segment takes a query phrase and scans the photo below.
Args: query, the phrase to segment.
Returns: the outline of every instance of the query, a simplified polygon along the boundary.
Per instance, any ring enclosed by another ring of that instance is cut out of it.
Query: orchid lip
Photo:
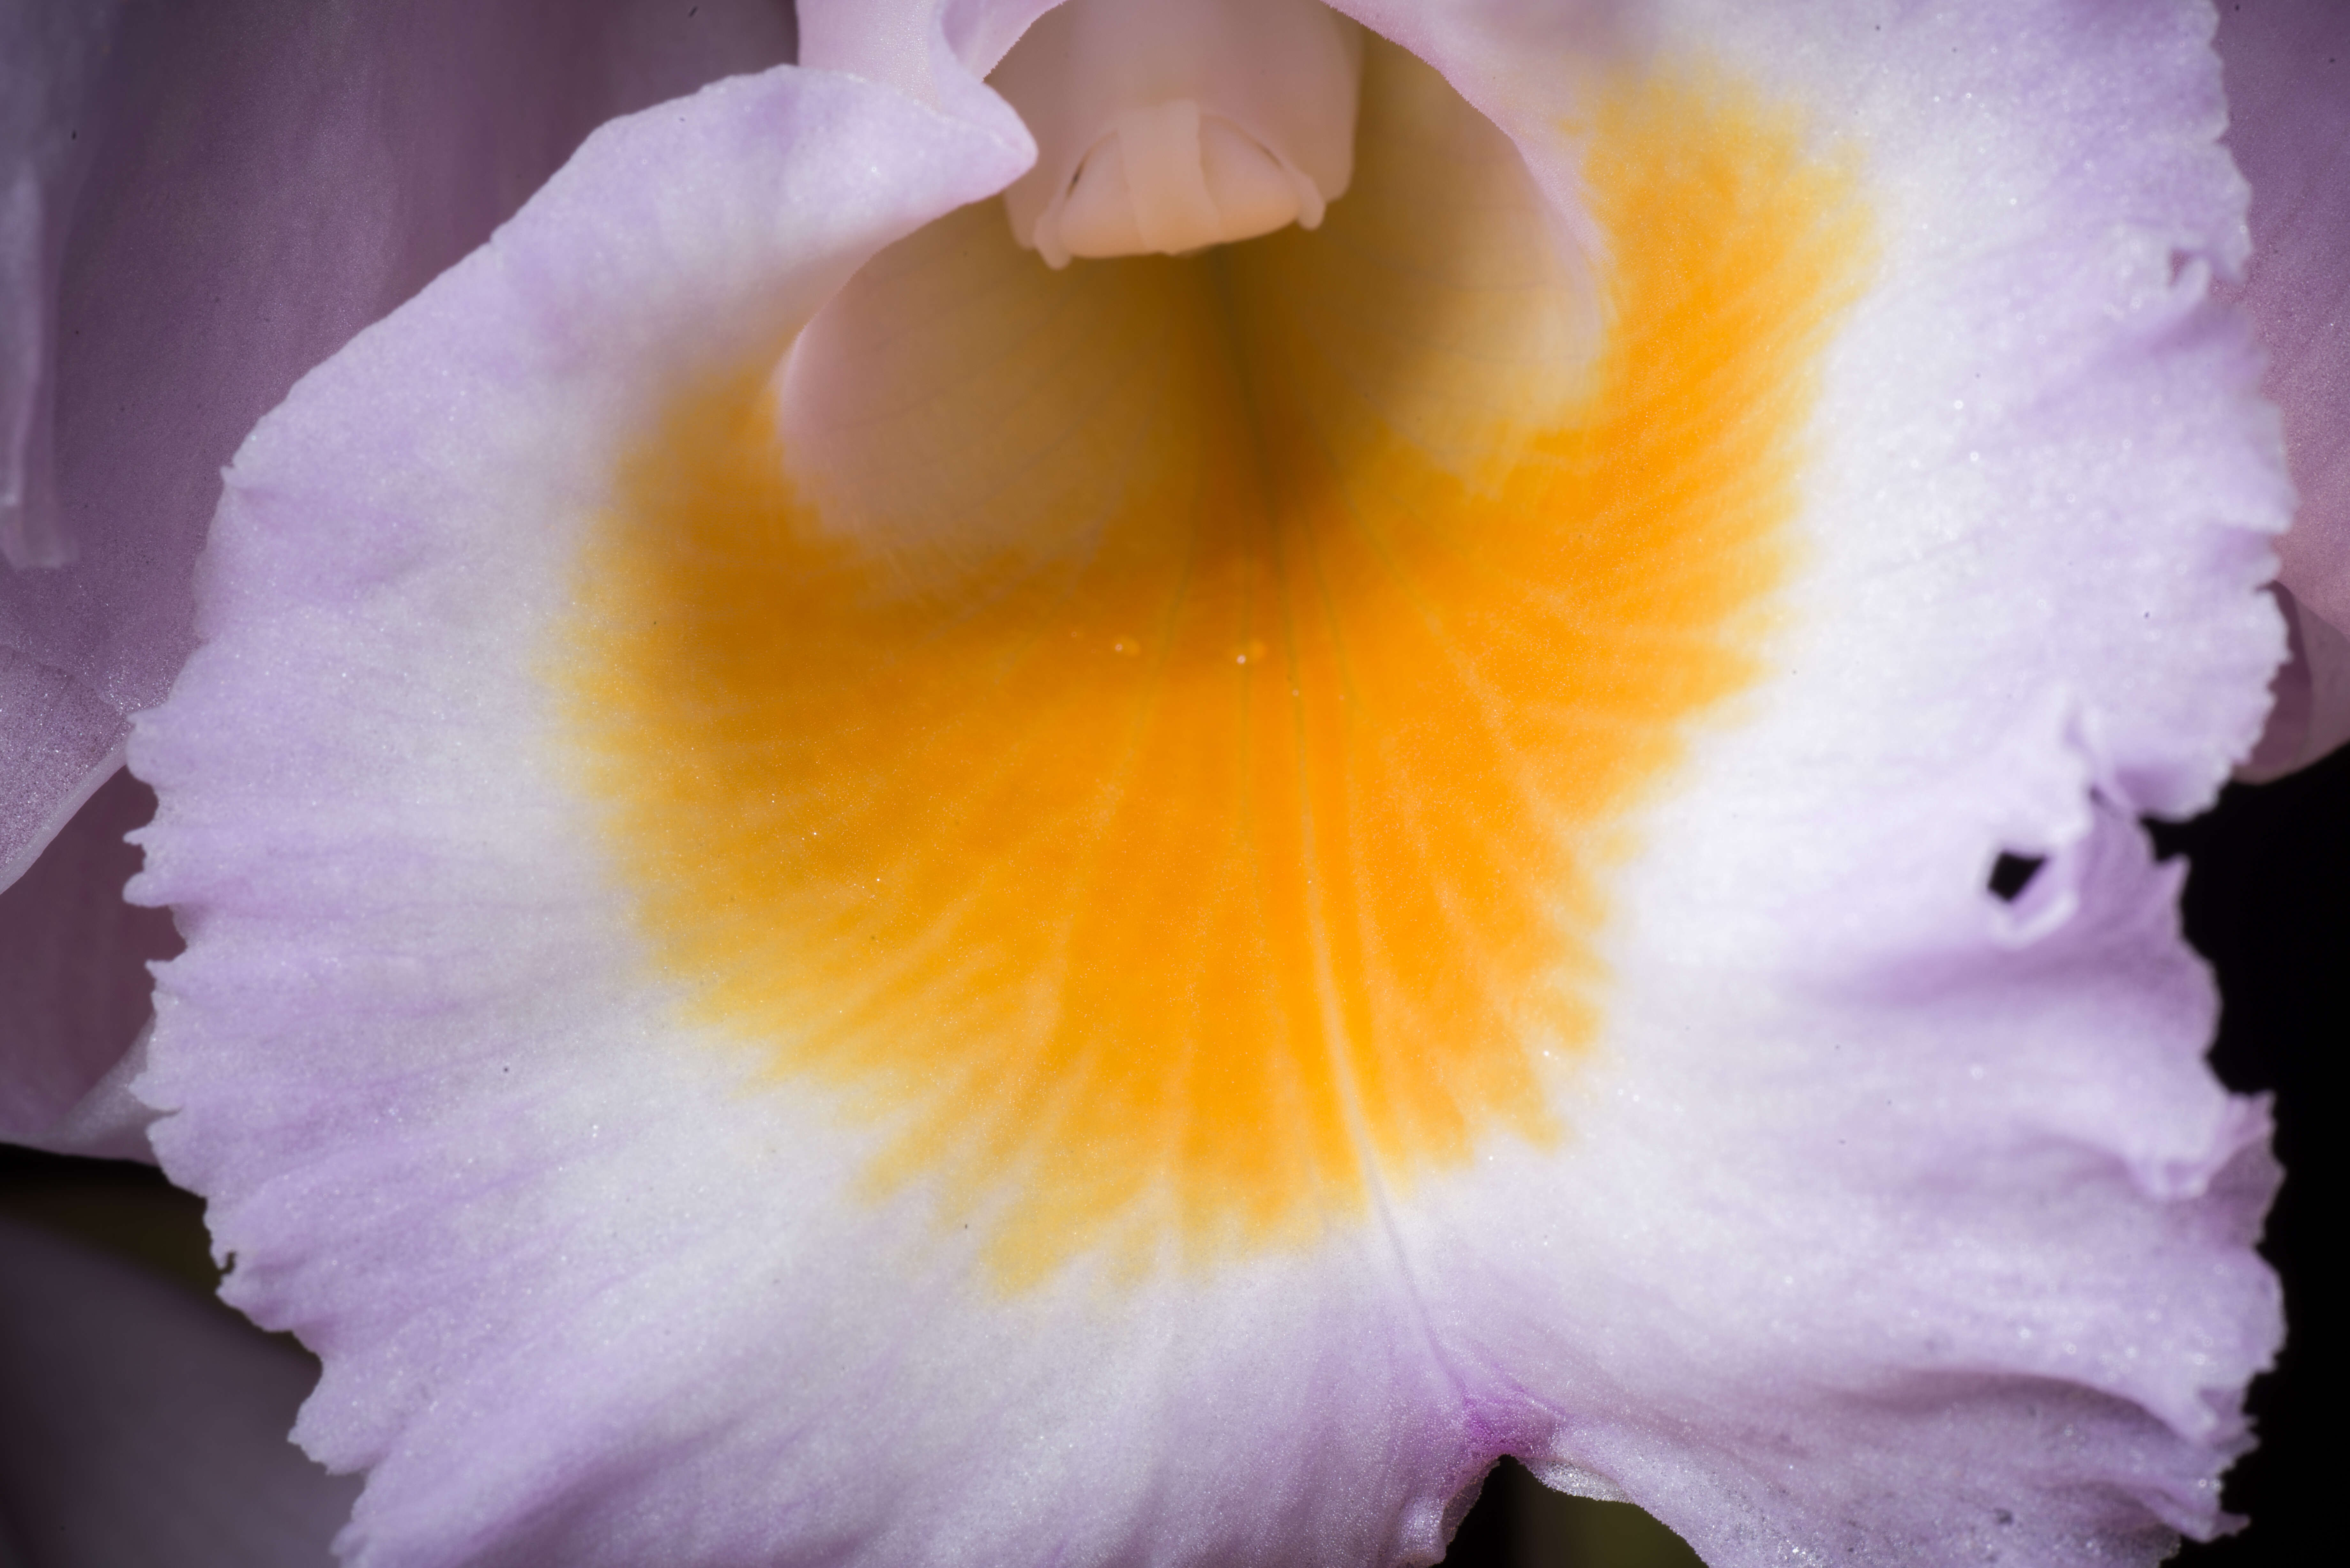
[[[2244,206],[2216,134],[2208,11],[2186,0],[2088,30],[2061,4],[1970,7],[1640,5],[1638,47],[1569,59],[1575,7],[1347,2],[1367,26],[1352,186],[1316,231],[1050,271],[989,205],[1045,144],[1060,191],[1118,112],[1181,101],[1321,174],[1199,83],[1145,83],[1090,125],[1022,127],[972,76],[1012,34],[987,4],[806,0],[803,67],[733,79],[597,134],[496,240],[308,378],[239,455],[209,547],[199,655],[131,747],[163,803],[135,896],[190,912],[137,1087],[170,1175],[204,1193],[232,1302],[323,1353],[299,1441],[368,1485],[340,1550],[350,1563],[1429,1563],[1498,1452],[1558,1486],[1645,1504],[1721,1568],[1812,1559],[2150,1563],[2170,1529],[2210,1532],[2245,1383],[2277,1343],[2276,1289],[2250,1245],[2273,1179],[2262,1106],[2227,1096],[2204,1063],[2216,1004],[2134,818],[2206,799],[2256,718],[2275,630],[2254,591],[2279,480],[2250,348],[2214,329],[2182,249],[2223,253]],[[2049,859],[2016,906],[1984,886],[2001,848]]]
[[[1588,196],[1613,235],[1609,335],[1594,343],[1586,288],[1516,147],[1419,60],[1383,42],[1366,47],[1357,190],[1326,223],[1184,259],[1145,254],[1054,274],[1017,251],[992,211],[958,209],[873,258],[808,324],[784,361],[682,396],[631,450],[578,582],[584,613],[559,644],[573,762],[658,972],[681,986],[682,1018],[754,1060],[764,1082],[818,1084],[874,1130],[868,1199],[922,1186],[946,1223],[983,1230],[994,1283],[1014,1295],[1095,1257],[1138,1277],[1164,1264],[1203,1272],[1293,1248],[1499,1143],[1551,1148],[1565,1134],[1556,1098],[1596,1050],[1607,981],[1598,948],[1621,825],[1661,786],[1689,732],[1757,676],[1787,561],[1815,353],[1869,268],[1871,233],[1846,162],[1806,158],[1784,115],[1711,76],[1660,76],[1592,102]],[[1767,338],[1717,329],[1760,308],[1783,327]],[[1732,386],[1744,417],[1689,420]]]

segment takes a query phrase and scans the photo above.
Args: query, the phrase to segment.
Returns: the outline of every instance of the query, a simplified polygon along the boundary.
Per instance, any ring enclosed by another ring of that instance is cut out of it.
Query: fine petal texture
[[[98,1093],[150,1021],[151,982],[145,965],[174,955],[182,948],[167,912],[127,905],[121,891],[141,858],[123,835],[148,823],[154,806],[152,793],[124,771],[98,790],[26,875],[0,893],[0,1139],[68,1152],[119,1158],[150,1158],[143,1135],[109,1113],[109,1094]]]
[[[2282,410],[2288,457],[2300,500],[2293,528],[2280,543],[2281,580],[2300,603],[2339,632],[2350,629],[2350,8],[2334,0],[2230,0],[2220,7],[2219,49],[2224,64],[2230,118],[2227,143],[2251,186],[2251,258],[2238,294],[2270,361],[2263,388]]]
[[[315,1376],[305,1358],[185,1290],[12,1222],[0,1221],[0,1558],[42,1568],[170,1568],[234,1563],[243,1568],[327,1568],[330,1538],[347,1516],[357,1488],[321,1470],[285,1439],[286,1428]]]
[[[14,879],[117,762],[130,712],[161,700],[191,645],[192,567],[219,494],[218,473],[244,434],[302,373],[484,238],[597,123],[732,71],[760,68],[789,55],[789,7],[760,0],[688,5],[656,0],[583,6],[560,0],[408,0],[359,6],[237,0],[197,6],[134,0],[123,6],[71,130],[79,180],[35,182],[0,168],[0,306],[46,328],[6,348],[40,360],[5,372],[7,405],[30,410],[20,468],[31,487],[15,534],[42,545],[27,561],[70,563],[0,573],[0,885]],[[20,23],[99,8],[11,3],[10,27]],[[37,295],[18,286],[35,240],[52,265]]]
[[[2202,1064],[2214,1001],[2134,818],[2196,809],[2254,739],[2284,639],[2262,587],[2288,496],[2249,337],[2207,290],[2244,252],[2205,6],[1750,5],[1646,5],[1613,26],[1501,5],[1360,8],[1447,76],[1374,46],[1354,213],[1243,250],[1043,271],[989,206],[1034,148],[978,82],[1022,8],[809,7],[810,68],[729,82],[607,129],[493,242],[307,380],[238,454],[207,556],[203,648],[132,749],[162,799],[138,895],[176,906],[191,948],[166,968],[143,1095],[166,1169],[206,1196],[234,1302],[326,1360],[298,1435],[327,1463],[371,1472],[342,1550],[356,1563],[1429,1563],[1495,1456],[1652,1508],[1718,1563],[2154,1563],[2179,1532],[2210,1533],[2246,1381],[2276,1343],[2275,1288],[2249,1245],[2273,1180],[2262,1106],[2227,1096]],[[1206,713],[1104,800],[1211,823],[1097,878],[1066,801],[1143,689],[1150,715]],[[1132,1249],[1063,1210],[1041,1266],[1003,1268],[997,1220],[1104,1170]],[[1220,1058],[1118,988],[1211,952],[1169,1018],[1272,1016],[1279,1051]],[[1378,172],[1397,104],[1441,105],[1403,142],[1477,213],[1440,223]],[[1296,941],[1166,944],[1210,901],[1165,895],[1225,866],[1243,919]],[[1442,1030],[1466,1014],[1540,1114],[1492,1115]],[[1716,223],[1835,265],[1706,268]],[[1136,337],[1092,301],[1163,286],[1182,334]],[[1660,557],[1591,497],[1694,507]],[[1115,1024],[1063,1058],[990,1051],[1067,1016]],[[1233,1243],[1186,1249],[1149,1222],[1232,1200]],[[1211,650],[1139,689],[1111,674],[1157,638]],[[1201,566],[1156,600],[1114,591],[1151,551]],[[1139,935],[1100,950],[1044,928],[1068,905]],[[1182,629],[1231,606],[1264,606],[1263,646]],[[702,921],[796,934],[767,949],[678,940]],[[1324,1163],[1224,1158],[1331,1127]],[[1229,790],[1235,756],[1332,785]],[[1529,496],[1571,551],[1480,506]],[[1139,636],[1088,611],[1174,606]],[[1187,521],[1258,541],[1168,548]],[[1427,888],[1442,907],[1365,963]],[[1990,886],[2002,853],[2038,863],[2021,890]],[[1619,483],[1630,450],[1682,486]],[[1228,563],[1333,567],[1226,580]],[[747,684],[740,646],[786,656]],[[1715,584],[1728,611],[1676,618]]]

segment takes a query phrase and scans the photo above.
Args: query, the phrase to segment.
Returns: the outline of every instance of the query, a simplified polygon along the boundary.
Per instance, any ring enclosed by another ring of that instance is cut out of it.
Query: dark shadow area
[[[2290,1336],[2277,1370],[2255,1383],[2250,1401],[2262,1446],[2238,1464],[2227,1482],[2227,1506],[2251,1519],[2245,1531],[2217,1542],[2189,1544],[2175,1561],[2188,1568],[2281,1568],[2328,1560],[2340,1527],[2332,1516],[2340,1445],[2332,1434],[2343,1390],[2341,1330],[2350,1314],[2341,1277],[2322,1262],[2341,1238],[2345,1139],[2332,1116],[2343,1104],[2343,1051],[2350,1042],[2350,750],[2304,773],[2258,788],[2230,787],[2212,813],[2187,825],[2155,829],[2162,850],[2189,857],[2185,917],[2189,937],[2217,970],[2225,1004],[2213,1064],[2232,1089],[2275,1094],[2276,1150],[2288,1174],[2262,1247],[2283,1281]]]
[[[1463,1521],[1443,1562],[1445,1568],[1701,1568],[1700,1560],[1677,1535],[1637,1507],[1565,1496],[1544,1486],[1514,1459],[1504,1459],[1489,1477],[1477,1504]]]
[[[210,1296],[216,1289],[221,1273],[211,1260],[201,1198],[172,1186],[157,1168],[134,1162],[76,1158],[0,1144],[0,1216],[16,1219],[130,1261]]]

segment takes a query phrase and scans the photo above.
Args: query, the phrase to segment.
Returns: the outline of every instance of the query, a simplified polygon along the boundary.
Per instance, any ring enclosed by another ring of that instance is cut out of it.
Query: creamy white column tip
[[[1179,6],[1154,0],[1072,0],[1042,16],[991,75],[990,83],[1020,113],[1040,147],[1036,166],[1004,192],[1007,213],[1017,240],[1059,268],[1074,258],[1188,252],[1273,232],[1294,222],[1312,229],[1350,181],[1362,45],[1358,27],[1315,0],[1202,0]]]

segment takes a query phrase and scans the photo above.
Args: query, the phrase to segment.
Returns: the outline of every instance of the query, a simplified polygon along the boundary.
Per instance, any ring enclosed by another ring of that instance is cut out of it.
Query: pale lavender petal
[[[158,1048],[139,1092],[173,1113],[155,1135],[172,1169],[209,1193],[214,1237],[239,1260],[224,1293],[264,1324],[299,1331],[330,1367],[298,1430],[327,1463],[373,1469],[346,1548],[358,1562],[505,1560],[574,1563],[765,1560],[789,1542],[887,1524],[899,1476],[830,1441],[821,1412],[866,1409],[871,1436],[899,1430],[925,1376],[897,1358],[930,1312],[920,1293],[864,1302],[846,1383],[766,1354],[750,1322],[839,1324],[874,1238],[825,1202],[787,1203],[794,1287],[774,1298],[766,1263],[743,1272],[739,1252],[782,1188],[695,1192],[658,1180],[581,1232],[573,1177],[603,1186],[603,1168],[547,1156],[556,1106],[613,1094],[614,1133],[700,1116],[625,1066],[670,1060],[633,1046],[639,1004],[587,999],[616,965],[602,901],[557,869],[575,827],[539,805],[531,645],[610,453],[682,384],[764,349],[770,359],[852,270],[889,240],[1011,181],[1028,149],[847,77],[785,68],[607,126],[494,240],[307,380],[239,452],[207,558],[209,622],[260,629],[307,669],[352,668],[341,618],[356,612],[403,643],[401,690],[434,707],[463,669],[495,673],[432,726],[484,764],[485,789],[440,772],[441,746],[393,743],[360,780],[340,749],[349,719],[386,711],[348,690],[262,711],[242,689],[245,656],[215,640],[194,656],[172,703],[140,719],[141,770],[172,782],[142,897],[183,901],[205,958],[159,1000]],[[327,956],[394,903],[420,912],[473,898],[488,925],[428,966],[394,950]],[[247,903],[215,877],[253,848],[256,826],[307,843],[281,864],[299,882]],[[452,638],[430,601],[486,589],[497,609]],[[457,828],[473,846],[457,862],[402,846],[428,822]],[[515,1065],[557,1044],[583,1070],[569,1090]],[[465,997],[536,998],[483,1035]],[[671,1313],[664,1282],[701,1276],[712,1292],[692,1314]],[[524,1325],[507,1308],[552,1290],[580,1304]],[[354,805],[396,775],[410,805],[388,816]],[[213,1050],[192,1040],[224,1023],[214,1004],[258,981]],[[742,1419],[746,1443],[712,1455],[705,1431]],[[391,1030],[375,1007],[385,983],[411,991]],[[354,881],[348,852],[370,840],[386,858]],[[420,1072],[417,1023],[450,1054]],[[312,1222],[338,1212],[336,1246],[316,1251]],[[702,1366],[689,1381],[717,1403],[683,1397],[679,1355]],[[307,958],[276,961],[291,916]],[[942,1457],[908,1431],[900,1463]],[[622,1108],[648,1095],[671,1107],[637,1118]],[[418,1135],[395,1149],[380,1134],[404,1122]],[[776,1147],[788,1189],[797,1145]],[[227,738],[258,721],[269,740]],[[971,1366],[1001,1355],[967,1343]],[[334,1084],[311,1076],[341,1055]]]
[[[328,1368],[299,1428],[314,1454],[372,1473],[345,1546],[355,1562],[1430,1562],[1473,1479],[1502,1451],[1526,1454],[1556,1483],[1646,1502],[1725,1564],[2154,1562],[2176,1532],[2220,1528],[2216,1473],[2243,1442],[2241,1393],[2277,1337],[2275,1287],[2248,1244],[2272,1182],[2262,1106],[2228,1096],[2201,1064],[2214,1002],[2134,817],[2201,805],[2255,734],[2282,636],[2260,588],[2285,503],[2248,341],[2205,286],[2242,261],[2241,189],[2224,159],[2209,10],[2191,4],[1756,6],[1726,0],[1642,8],[1658,47],[1724,61],[1857,151],[1884,255],[1825,361],[1794,580],[1751,701],[1694,738],[1676,792],[1642,815],[1608,881],[1607,1028],[1586,1063],[1546,1078],[1568,1136],[1547,1147],[1499,1135],[1297,1244],[1192,1271],[1099,1264],[1006,1292],[920,1182],[874,1191],[875,1130],[846,1090],[748,1062],[650,956],[546,680],[623,452],[670,397],[748,358],[762,369],[876,249],[1017,175],[1031,148],[970,77],[1033,5],[810,7],[810,54],[869,78],[806,70],[731,83],[608,129],[495,240],[305,382],[238,454],[208,558],[204,647],[132,747],[163,799],[140,895],[181,908],[192,945],[167,970],[148,1073],[166,1166],[209,1199],[237,1303],[317,1346]],[[1555,199],[1576,183],[1560,127],[1573,77],[1543,73],[1545,7],[1364,5],[1365,17],[1415,38],[1519,144]],[[876,267],[864,325],[881,339],[953,332]],[[1986,885],[2002,850],[2043,862],[2012,902]]]
[[[796,8],[801,63],[814,67],[840,70],[891,88],[920,102],[948,105],[964,112],[990,113],[975,81],[991,70],[1036,17],[1060,0],[980,0],[958,5],[949,0],[801,0]]]
[[[358,1484],[326,1474],[288,1442],[286,1430],[315,1379],[315,1367],[296,1351],[179,1286],[10,1221],[0,1220],[0,1559],[35,1568],[184,1568],[233,1563],[242,1568],[328,1568],[329,1540],[347,1516]]]
[[[1819,685],[1818,709],[1783,742],[1731,742],[1715,762],[1735,787],[1659,814],[1652,855],[1622,883],[1629,933],[1615,950],[1623,1067],[1576,1114],[1589,1141],[1507,1222],[1463,1203],[1427,1222],[1427,1264],[1465,1339],[1531,1386],[1575,1390],[1533,1416],[1559,1480],[1617,1487],[1668,1520],[1715,1563],[2158,1561],[2173,1532],[2223,1529],[2216,1475],[2245,1443],[2241,1394],[2279,1335],[2276,1286],[2249,1246],[2275,1178],[2262,1106],[2227,1096],[2204,1064],[2217,999],[2177,928],[2178,867],[2154,865],[2133,815],[2198,810],[2254,738],[2281,638],[2255,591],[2286,504],[2244,334],[2206,288],[2242,263],[2241,190],[2214,143],[2223,121],[2207,8],[2192,5],[1842,11],[1877,71],[1802,37],[1786,8],[1700,6],[1731,57],[1760,57],[1867,125],[1869,158],[1925,200],[1884,232],[1887,309],[1859,312],[1825,405],[1824,510],[1852,506],[1823,561],[1846,641],[1806,644],[1789,682]],[[1898,477],[1938,444],[1966,502],[1946,528],[1925,520],[1941,482]],[[1985,886],[2002,850],[2039,866],[2011,904]],[[1628,1291],[1617,1250],[1656,1256],[1669,1287]],[[1899,754],[1929,763],[1908,783],[1858,777]],[[1804,976],[1766,1001],[1753,984],[1772,971]],[[1728,889],[1769,888],[1741,919]]]
[[[122,886],[140,866],[140,855],[122,836],[146,824],[154,811],[152,792],[123,771],[96,793],[24,877],[0,893],[0,1139],[76,1153],[150,1159],[143,1137],[113,1114],[128,1107],[100,1090],[150,1021],[151,985],[146,962],[172,957],[182,947],[167,912],[125,904]]]
[[[58,259],[55,301],[27,296],[16,260],[0,306],[44,324],[45,361],[5,379],[6,406],[32,410],[22,469],[36,483],[16,532],[66,565],[0,573],[0,884],[14,879],[114,764],[131,712],[161,700],[191,645],[192,564],[218,495],[218,472],[244,434],[302,373],[476,244],[603,119],[789,56],[791,18],[781,0],[629,0],[594,6],[560,0],[402,0],[347,10],[286,0],[226,0],[202,5],[127,3],[70,134],[87,165],[77,192],[49,182],[31,205],[0,169],[0,254],[20,255],[34,238]],[[11,27],[73,14],[71,0],[21,10],[12,1]],[[52,421],[53,451],[39,447],[42,421]]]

